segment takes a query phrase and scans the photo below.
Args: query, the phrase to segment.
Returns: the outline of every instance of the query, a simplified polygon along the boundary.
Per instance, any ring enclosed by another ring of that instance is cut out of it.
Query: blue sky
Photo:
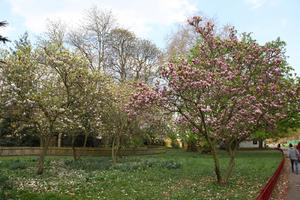
[[[8,27],[0,29],[0,34],[6,36],[11,40],[15,40],[26,31],[28,31],[32,39],[46,30],[47,19],[54,20],[59,19],[66,22],[70,27],[76,27],[82,19],[86,11],[94,5],[112,11],[120,25],[133,31],[139,36],[151,40],[162,48],[165,46],[166,35],[176,28],[176,24],[184,24],[187,16],[192,16],[196,13],[202,13],[209,17],[214,18],[219,26],[229,24],[235,26],[239,32],[252,32],[255,39],[262,44],[268,41],[275,40],[278,36],[287,43],[287,54],[289,57],[288,62],[295,70],[299,77],[300,74],[300,60],[299,56],[300,34],[300,0],[0,0],[0,21],[6,20],[9,24]]]

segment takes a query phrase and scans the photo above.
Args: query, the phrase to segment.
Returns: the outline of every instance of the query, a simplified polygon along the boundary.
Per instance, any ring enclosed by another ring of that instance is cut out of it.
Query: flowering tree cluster
[[[74,159],[77,159],[75,148],[76,137],[80,134],[85,134],[84,147],[86,144],[88,135],[94,134],[100,137],[104,135],[112,141],[113,147],[123,138],[131,139],[131,135],[144,133],[148,127],[140,117],[133,118],[128,116],[125,106],[129,100],[128,94],[135,89],[128,83],[129,79],[134,82],[140,79],[151,84],[157,73],[159,59],[161,52],[152,42],[138,38],[128,30],[117,27],[112,13],[94,7],[88,13],[85,25],[78,29],[68,33],[66,27],[62,22],[48,21],[48,31],[40,37],[37,45],[31,45],[26,32],[20,40],[15,42],[16,46],[9,50],[1,49],[0,72],[0,99],[0,120],[9,119],[14,130],[14,136],[29,135],[25,130],[29,130],[40,138],[40,143],[43,148],[40,158],[38,173],[43,173],[43,163],[51,138],[58,136],[58,147],[62,136],[67,134],[72,137],[72,143]],[[6,38],[0,36],[0,42],[7,42]],[[0,26],[5,26],[7,22],[0,22]],[[64,41],[68,41],[68,45],[64,45]]]
[[[211,148],[215,164],[215,170],[219,184],[223,184],[227,182],[233,168],[235,153],[239,143],[247,138],[258,129],[270,130],[276,126],[278,120],[285,118],[289,111],[289,106],[296,102],[296,98],[299,93],[299,87],[296,89],[290,76],[283,51],[283,43],[278,40],[261,46],[247,34],[242,34],[240,38],[235,29],[231,28],[227,37],[221,37],[214,35],[214,25],[209,22],[201,26],[201,18],[195,17],[189,20],[189,24],[194,27],[200,38],[197,45],[193,48],[189,56],[173,59],[162,71],[162,82],[156,90],[152,90],[140,84],[140,92],[132,96],[132,108],[129,112],[135,114],[140,110],[147,109],[153,104],[163,107],[167,111],[174,112],[179,115],[177,123],[190,129],[192,133],[204,137]],[[220,171],[220,165],[216,150],[217,145],[223,145],[229,153],[231,159],[224,177]]]
[[[126,106],[125,112],[128,113],[129,117],[138,121],[140,125],[147,128],[149,132],[159,132],[161,136],[168,134],[168,132],[172,132],[172,124],[171,119],[172,113],[168,112],[160,107],[161,99],[158,95],[158,90],[154,90],[153,88],[148,85],[138,81],[137,89],[131,93],[131,97],[129,102]]]
[[[106,89],[106,93],[107,99],[103,101],[102,112],[100,118],[101,118],[102,126],[101,130],[104,135],[103,136],[111,139],[112,149],[112,157],[113,163],[116,163],[116,157],[120,148],[127,144],[132,142],[133,138],[139,137],[140,138],[147,138],[151,137],[152,133],[158,133],[165,123],[164,119],[167,119],[161,115],[160,110],[156,109],[154,105],[150,103],[148,109],[139,110],[138,113],[131,113],[129,110],[132,104],[130,102],[131,95],[135,93],[136,90],[134,82],[128,83],[115,84],[117,83],[107,85]],[[161,132],[158,134],[163,135]]]
[[[117,83],[110,77],[99,71],[90,70],[88,60],[78,52],[67,49],[63,44],[62,36],[54,31],[51,35],[44,39],[36,46],[32,46],[28,40],[26,35],[17,42],[15,49],[7,50],[2,50],[1,77],[0,103],[1,109],[0,115],[2,119],[7,118],[12,119],[11,124],[15,129],[14,136],[19,136],[22,132],[27,134],[24,130],[32,130],[40,139],[40,143],[43,148],[40,158],[38,174],[43,174],[44,160],[51,138],[58,136],[58,142],[64,133],[72,137],[73,156],[75,160],[79,158],[76,154],[75,141],[79,134],[85,134],[85,139],[84,144],[86,144],[87,136],[93,133],[96,136],[109,138],[112,143],[112,153],[113,161],[116,162],[116,156],[122,140],[130,140],[133,135],[142,134],[143,126],[138,122],[138,118],[130,118],[125,111],[125,107],[129,100],[129,95],[134,89],[132,84],[126,82],[122,83]]]
[[[16,132],[25,128],[33,128],[40,138],[43,150],[40,156],[38,174],[43,173],[44,159],[51,139],[58,133],[71,133],[74,139],[79,131],[83,132],[87,130],[97,129],[100,124],[96,121],[100,111],[100,104],[102,97],[101,88],[105,81],[103,77],[99,76],[96,78],[89,74],[86,68],[86,61],[81,57],[71,52],[58,43],[54,43],[51,41],[46,41],[40,46],[34,48],[29,44],[18,45],[14,51],[8,52],[4,59],[5,64],[1,65],[2,79],[1,100],[1,117],[8,113],[15,116],[14,125],[17,127]],[[84,116],[92,117],[96,116],[94,121],[87,124]],[[98,81],[91,81],[94,79]]]
[[[124,112],[125,106],[128,101],[129,97],[129,91],[133,89],[130,85],[124,84],[116,84],[112,83],[112,84],[107,85],[107,99],[103,103],[103,111],[100,116],[102,124],[101,130],[104,135],[102,136],[109,138],[112,142],[111,141],[112,147],[112,160],[114,165],[117,160],[117,155],[119,150],[122,146],[122,141],[127,140],[133,133],[132,129],[135,124],[134,120],[130,120],[126,112]]]

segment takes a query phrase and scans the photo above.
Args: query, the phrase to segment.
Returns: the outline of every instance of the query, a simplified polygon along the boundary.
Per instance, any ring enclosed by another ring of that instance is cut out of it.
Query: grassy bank
[[[210,155],[202,155],[198,153],[188,153],[181,150],[171,150],[164,154],[145,156],[133,156],[123,157],[116,166],[111,166],[110,158],[106,157],[83,157],[81,161],[77,162],[73,162],[71,157],[47,157],[45,173],[41,176],[36,175],[37,157],[12,157],[0,158],[0,170],[5,183],[2,196],[7,199],[28,199],[32,200],[39,199],[119,199],[210,199],[253,199],[257,196],[261,189],[276,169],[281,160],[281,153],[277,151],[244,151],[238,152],[236,159],[236,163],[229,183],[225,186],[220,186],[216,184],[213,161]],[[229,160],[226,152],[220,151],[221,163],[223,167]],[[7,175],[7,181],[3,175],[3,174]]]

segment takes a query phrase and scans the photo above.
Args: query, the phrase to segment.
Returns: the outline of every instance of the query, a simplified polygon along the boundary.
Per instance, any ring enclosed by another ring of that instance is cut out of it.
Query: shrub
[[[5,168],[13,170],[20,169],[24,169],[28,167],[23,163],[19,161],[21,160],[16,159],[18,160],[12,160],[0,161],[0,168]]]
[[[181,167],[181,163],[177,162],[173,160],[165,160],[167,161],[163,161],[162,164],[162,168],[173,169],[177,169]]]
[[[202,144],[200,148],[200,153],[203,154],[207,154],[211,152],[211,148],[207,142],[206,142]]]
[[[178,142],[176,138],[174,141],[173,139],[171,144],[173,148],[177,149],[181,148],[179,140]]]
[[[140,147],[144,146],[144,141],[141,137],[133,136],[129,142],[129,146],[136,147]]]
[[[152,140],[152,144],[150,145],[159,146],[165,146],[165,141],[164,140],[155,138],[155,139]]]
[[[36,162],[40,159],[37,157],[33,157],[26,160],[29,162]]]
[[[26,165],[18,160],[16,160],[16,161],[11,163],[10,168],[11,170],[22,169],[26,169]]]

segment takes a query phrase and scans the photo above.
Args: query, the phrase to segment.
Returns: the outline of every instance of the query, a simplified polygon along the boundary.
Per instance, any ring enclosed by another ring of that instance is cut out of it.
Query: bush
[[[162,168],[173,169],[177,169],[181,167],[181,163],[179,163],[173,160],[167,160],[163,162],[162,163]]]
[[[32,162],[36,162],[40,159],[37,157],[33,157],[28,159],[25,161]]]
[[[22,169],[26,169],[26,167],[24,163],[18,162],[14,162],[16,163],[12,163],[10,167],[11,170]]]
[[[174,139],[174,141],[173,139],[171,144],[173,148],[177,149],[181,148],[180,143],[182,143],[176,140],[178,139]]]
[[[211,152],[211,148],[207,142],[206,142],[202,145],[201,145],[200,149],[200,153],[203,154],[207,154]]]
[[[20,169],[25,169],[28,167],[23,163],[19,161],[21,160],[16,159],[18,160],[10,160],[4,161],[0,161],[0,168],[5,168],[13,170]]]
[[[165,141],[161,139],[154,139],[152,144],[150,145],[159,146],[165,146]]]
[[[129,146],[138,147],[140,147],[144,146],[144,141],[141,137],[133,136],[130,141],[129,144]]]

